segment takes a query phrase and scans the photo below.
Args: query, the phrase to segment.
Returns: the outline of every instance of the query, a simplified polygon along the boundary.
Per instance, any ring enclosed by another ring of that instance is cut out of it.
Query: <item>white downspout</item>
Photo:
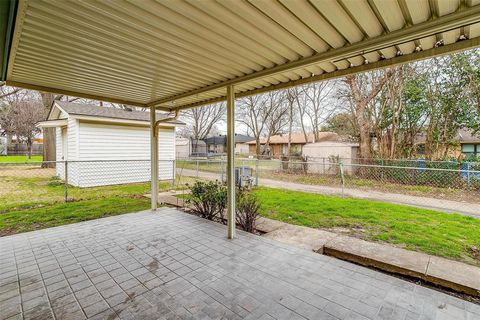
[[[150,110],[151,140],[151,203],[151,210],[154,211],[157,209],[158,203],[158,182],[159,178],[158,165],[158,125],[163,122],[169,122],[167,121],[177,120],[179,112],[175,110],[175,116],[163,119],[156,120],[156,109],[153,105]]]

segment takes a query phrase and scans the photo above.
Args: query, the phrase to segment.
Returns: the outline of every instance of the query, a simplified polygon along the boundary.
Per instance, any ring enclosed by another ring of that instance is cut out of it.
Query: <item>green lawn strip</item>
[[[33,208],[37,206],[42,205],[64,202],[65,198],[65,186],[63,182],[54,178],[33,178],[11,177],[0,177],[0,213],[13,210]],[[88,188],[81,188],[69,186],[68,193],[68,197],[69,201],[75,201],[108,197],[121,196],[134,196],[146,194],[150,192],[150,182],[138,183]],[[171,186],[171,182],[159,182],[159,190],[168,190]]]
[[[347,234],[367,240],[391,243],[407,249],[449,258],[480,266],[480,219],[456,214],[449,214],[437,211],[375,201],[321,195],[301,192],[267,188],[262,187],[254,190],[261,204],[261,215],[273,219],[293,224],[322,229],[344,228]]]
[[[35,208],[27,210],[11,211],[0,214],[0,236],[57,226],[109,216],[139,211],[148,209],[150,205],[150,199],[142,197],[115,197],[86,200],[77,202],[59,203],[43,207]]]
[[[30,158],[29,158],[25,156],[0,156],[0,163],[5,162],[13,162],[17,163],[30,162],[40,162],[44,159],[43,158],[42,156],[33,156]]]

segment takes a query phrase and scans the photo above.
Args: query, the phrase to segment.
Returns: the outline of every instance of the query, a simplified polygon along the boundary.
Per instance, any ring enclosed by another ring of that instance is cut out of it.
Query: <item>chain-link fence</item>
[[[12,163],[0,162],[0,214],[7,212],[32,208],[39,208],[54,204],[100,199],[144,199],[147,204],[151,182],[150,160],[110,160],[34,162]],[[177,176],[175,170],[175,160],[159,160],[159,190],[163,191],[186,188],[186,184],[191,182],[193,178]]]
[[[261,160],[244,158],[235,160],[239,176],[246,176],[252,184],[349,197],[365,198],[434,208],[446,211],[456,211],[480,215],[480,163],[463,163],[447,169],[436,164],[425,162],[421,165],[414,162],[376,164],[361,164],[343,159],[328,158],[304,161]],[[96,199],[128,198],[143,199],[150,194],[150,159],[140,160],[107,160],[7,163],[0,163],[0,213],[19,209],[40,207],[56,203],[71,202]],[[181,190],[196,179],[217,179],[225,182],[226,174],[226,160],[219,158],[214,160],[191,159],[163,160],[159,161],[159,191]]]
[[[240,168],[249,168],[243,171],[249,173],[254,185],[268,186],[343,196],[357,197],[438,209],[451,212],[461,212],[480,216],[480,163],[458,163],[417,161],[392,162],[385,161],[381,164],[360,164],[350,159],[322,158],[304,161],[259,160],[255,159],[236,159],[235,167]],[[226,169],[226,163],[224,159],[211,160],[197,159],[178,159],[176,164],[177,168],[177,173],[202,178],[224,180]]]

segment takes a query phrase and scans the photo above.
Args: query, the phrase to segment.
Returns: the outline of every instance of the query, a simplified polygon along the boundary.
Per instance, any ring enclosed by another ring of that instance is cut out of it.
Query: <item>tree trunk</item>
[[[42,168],[55,168],[55,163],[49,161],[56,161],[56,135],[55,128],[43,128],[43,159]],[[51,107],[53,102],[55,98],[54,94],[45,92],[41,93],[42,100],[44,107],[44,111],[45,119],[47,118]]]
[[[30,159],[31,159],[32,155],[32,139],[29,137],[27,140],[27,158]]]
[[[55,163],[49,161],[56,161],[56,128],[44,128],[43,131],[43,161],[44,161],[42,165],[43,168],[53,168],[55,167]]]

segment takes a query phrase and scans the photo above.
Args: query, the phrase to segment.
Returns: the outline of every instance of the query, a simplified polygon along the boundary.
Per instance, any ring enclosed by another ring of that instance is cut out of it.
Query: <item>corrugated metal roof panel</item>
[[[473,47],[479,45],[480,1],[438,0],[277,0],[131,1],[45,1],[19,0],[14,37],[9,57],[7,82],[14,85],[143,106],[157,105],[167,109],[189,107],[223,99],[226,84],[234,84],[238,96],[286,87],[291,84],[300,84],[367,70]],[[458,42],[462,32],[470,39]]]

